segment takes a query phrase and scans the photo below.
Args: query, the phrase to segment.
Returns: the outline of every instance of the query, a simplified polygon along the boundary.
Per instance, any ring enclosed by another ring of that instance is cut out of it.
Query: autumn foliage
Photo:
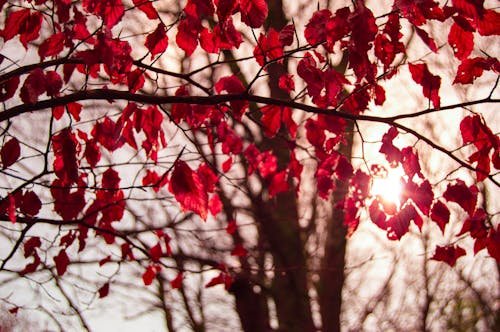
[[[484,98],[447,103],[442,95],[444,87],[473,86],[486,75],[499,75],[500,63],[495,55],[477,49],[480,39],[494,40],[500,33],[500,13],[484,7],[482,1],[456,0],[445,2],[396,0],[385,15],[378,16],[360,0],[338,10],[318,9],[302,27],[290,23],[278,31],[265,24],[269,13],[267,0],[188,0],[178,16],[166,15],[158,1],[89,0],[5,1],[0,3],[2,13],[0,55],[0,158],[1,162],[0,217],[11,225],[22,225],[16,241],[0,266],[24,275],[51,267],[59,277],[65,275],[73,260],[86,250],[87,242],[97,239],[119,247],[122,253],[112,260],[132,261],[141,256],[142,281],[147,287],[167,267],[164,260],[177,254],[168,227],[150,230],[151,240],[148,246],[131,239],[121,225],[132,217],[127,208],[143,191],[169,202],[168,207],[187,215],[198,215],[198,224],[219,218],[228,237],[237,234],[237,222],[228,214],[229,198],[222,195],[224,186],[238,186],[238,178],[256,178],[263,184],[260,195],[272,199],[293,191],[300,198],[305,152],[315,160],[313,188],[322,201],[330,199],[338,183],[347,184],[348,191],[336,208],[344,211],[344,224],[352,236],[363,218],[368,218],[392,240],[400,240],[414,226],[418,229],[434,223],[444,235],[452,218],[460,218],[461,231],[435,248],[432,259],[454,266],[461,257],[483,251],[500,263],[500,228],[480,203],[480,190],[485,183],[499,190],[500,138],[475,105],[494,105],[496,84],[488,87]],[[379,136],[378,152],[383,158],[383,165],[356,162],[338,150],[347,143],[346,133],[349,123],[376,123],[386,125]],[[404,121],[443,112],[462,117],[458,125],[447,128],[451,137],[457,137],[458,147],[452,149]],[[397,115],[386,115],[382,109],[395,101],[386,89],[387,84],[404,75],[412,78],[416,95],[426,100],[423,110],[401,110]],[[372,179],[383,169],[402,168],[402,195],[397,206],[369,193]],[[430,180],[423,167],[427,157],[414,144],[400,145],[402,135],[438,151],[445,161],[464,171],[438,181]],[[261,89],[271,65],[292,63],[278,81],[281,92],[289,98],[275,97]],[[229,290],[234,278],[232,266],[221,261],[210,263],[217,273],[205,286],[223,285]],[[161,68],[160,59],[176,52],[186,59],[203,59],[193,70]],[[448,82],[435,69],[433,59],[448,51],[454,58],[447,65],[454,77]],[[410,33],[420,40],[428,55],[418,58],[408,55],[405,44]],[[29,121],[42,121],[45,132],[32,132],[33,142],[15,133]],[[251,251],[235,238],[226,254],[243,260]],[[46,239],[29,230],[39,226],[62,227],[56,239]],[[240,72],[217,69],[239,62],[255,71],[251,79],[244,79]],[[178,271],[170,281],[172,289],[180,288],[187,271]],[[8,262],[17,252],[26,260],[23,266],[13,267]],[[97,290],[100,298],[113,291],[113,284],[105,283]],[[445,41],[435,39],[429,24],[447,33]],[[242,140],[242,129],[234,124],[244,124],[256,141]],[[7,46],[27,56],[18,66]],[[174,129],[190,138],[180,144],[172,139]],[[473,252],[466,252],[459,240],[473,239]],[[263,139],[282,142],[279,147],[257,144]],[[133,39],[125,29],[139,19]],[[42,259],[41,252],[50,245],[58,249]],[[338,63],[342,57],[348,62],[345,71],[339,69]],[[139,169],[128,173],[126,164],[139,164]],[[195,75],[210,72],[211,82]]]

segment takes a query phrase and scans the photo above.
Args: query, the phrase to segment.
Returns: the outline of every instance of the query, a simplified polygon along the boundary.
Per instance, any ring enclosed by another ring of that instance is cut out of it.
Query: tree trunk
[[[326,232],[327,234],[324,246],[324,255],[321,261],[321,269],[319,282],[317,284],[318,299],[319,301],[322,325],[322,332],[338,332],[341,328],[341,320],[340,322],[342,299],[342,291],[344,284],[344,274],[345,262],[346,240],[347,230],[344,224],[344,212],[336,206],[345,196],[348,191],[348,182],[343,182],[336,180],[336,188],[333,195],[332,209],[329,220],[327,220]],[[346,127],[346,146],[342,146],[339,152],[350,159],[353,141],[353,123],[349,122]]]

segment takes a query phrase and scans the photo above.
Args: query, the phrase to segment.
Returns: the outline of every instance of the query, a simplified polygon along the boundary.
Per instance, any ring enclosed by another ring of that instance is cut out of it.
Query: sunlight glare
[[[380,198],[389,203],[395,203],[399,208],[402,189],[401,182],[401,176],[400,172],[396,169],[390,169],[385,176],[381,177],[377,177],[373,179],[371,189],[370,191],[371,195],[380,197]]]

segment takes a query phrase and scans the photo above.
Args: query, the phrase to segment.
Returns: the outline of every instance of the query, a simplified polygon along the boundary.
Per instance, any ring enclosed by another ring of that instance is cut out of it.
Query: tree
[[[70,2],[58,1],[0,1],[3,19],[0,77],[2,186],[0,212],[9,246],[0,268],[13,279],[20,277],[42,283],[40,276],[49,277],[86,329],[91,328],[64,283],[77,284],[82,277],[76,268],[94,272],[94,297],[104,298],[114,289],[119,269],[136,265],[145,288],[158,285],[168,329],[174,331],[169,303],[164,297],[168,288],[176,289],[185,303],[191,302],[188,286],[210,287],[222,284],[233,298],[241,328],[246,331],[277,329],[288,331],[340,330],[345,269],[346,239],[355,234],[360,222],[367,218],[396,242],[414,228],[437,226],[444,233],[451,229],[451,219],[460,219],[460,229],[426,255],[453,267],[466,253],[467,241],[473,241],[472,254],[484,252],[499,263],[499,230],[494,213],[481,206],[481,186],[498,193],[499,140],[494,122],[486,121],[497,98],[499,64],[491,42],[498,38],[498,13],[481,3],[457,0],[441,5],[433,1],[396,1],[376,10],[359,0],[333,8],[316,8],[302,25],[288,20],[281,1],[245,0],[189,0],[186,4],[119,0]],[[371,193],[371,183],[393,169],[400,169],[402,193],[397,204]],[[384,112],[402,102],[388,88],[410,76],[419,111],[404,109],[390,115]],[[459,122],[448,121],[446,131],[461,138],[456,142],[423,129],[423,122],[459,114]],[[186,304],[186,314],[193,330],[205,330],[202,301],[196,311]],[[450,173],[425,172],[422,166],[435,156],[434,149]],[[468,86],[484,89],[470,97],[450,98],[444,91],[457,92]],[[371,142],[367,124],[381,128]],[[99,267],[118,270],[100,277]],[[452,78],[439,68],[444,63]]]

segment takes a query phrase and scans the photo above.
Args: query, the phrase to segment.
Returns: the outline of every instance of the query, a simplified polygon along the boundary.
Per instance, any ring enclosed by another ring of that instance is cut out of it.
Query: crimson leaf
[[[155,55],[163,52],[167,49],[168,43],[168,37],[166,33],[166,29],[163,23],[159,23],[156,29],[150,34],[146,38],[145,45],[151,53],[151,59],[153,59]]]
[[[240,0],[240,4],[241,18],[243,22],[252,28],[257,28],[261,27],[268,14],[268,8],[267,4],[265,0]]]
[[[100,287],[98,291],[99,295],[99,298],[102,298],[107,296],[109,292],[109,283],[105,283],[102,287]]]
[[[38,48],[38,53],[42,61],[47,57],[54,56],[58,55],[64,48],[64,42],[65,36],[63,32],[59,32],[46,39],[44,42],[42,42]]]
[[[474,37],[472,32],[465,30],[461,27],[458,24],[454,23],[451,28],[448,37],[448,41],[453,50],[455,57],[461,60],[466,59],[471,53],[473,49],[474,45]]]
[[[4,144],[0,151],[0,156],[2,163],[2,168],[5,169],[13,164],[17,161],[20,156],[20,148],[19,141],[14,137],[8,141]]]
[[[452,267],[456,264],[457,259],[461,257],[462,256],[466,255],[466,251],[462,248],[459,246],[451,245],[447,245],[449,246],[437,246],[434,255],[430,258],[433,260],[441,261],[446,263]]]
[[[62,249],[57,256],[54,257],[54,261],[55,263],[58,276],[62,276],[66,271],[69,263],[69,259],[66,253],[65,249]]]
[[[478,190],[476,186],[472,186],[468,187],[462,180],[457,180],[456,184],[448,184],[447,188],[443,195],[446,200],[450,202],[454,202],[461,206],[471,217],[473,215],[476,208],[477,197],[478,195]]]
[[[434,203],[434,204],[431,211],[431,219],[438,225],[444,235],[444,233],[445,229],[447,224],[448,224],[450,216],[450,212],[446,205],[442,202],[439,200]]]
[[[175,278],[170,282],[172,289],[176,289],[181,287],[183,278],[183,276],[182,272],[179,272]]]
[[[172,192],[184,211],[190,210],[200,215],[203,220],[206,220],[208,212],[208,195],[204,186],[197,173],[192,171],[192,170],[187,164],[187,163],[181,160],[177,160],[174,166],[174,170],[171,176],[169,187],[170,192]]]
[[[440,108],[440,100],[439,91],[441,83],[441,78],[432,74],[428,69],[426,64],[415,64],[409,63],[408,66],[413,79],[416,83],[422,86],[424,96],[431,100],[435,108]]]

